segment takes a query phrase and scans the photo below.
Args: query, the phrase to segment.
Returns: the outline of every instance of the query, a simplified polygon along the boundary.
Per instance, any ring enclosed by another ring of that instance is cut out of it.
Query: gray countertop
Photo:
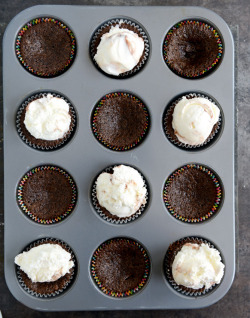
[[[250,174],[250,167],[248,157],[250,157],[250,149],[247,144],[250,139],[250,107],[247,102],[247,97],[250,97],[249,89],[250,85],[250,80],[247,74],[250,63],[249,27],[250,13],[250,8],[248,0],[223,0],[219,1],[197,0],[179,0],[175,1],[149,0],[136,1],[132,0],[125,1],[121,0],[98,1],[94,0],[84,1],[77,0],[73,1],[62,0],[48,1],[27,0],[23,1],[19,0],[6,1],[0,0],[0,32],[1,38],[7,25],[16,14],[28,7],[39,4],[67,4],[90,5],[177,5],[187,6],[190,5],[198,6],[202,6],[212,10],[221,16],[230,26],[236,41],[236,100],[238,124],[237,127],[237,138],[238,142],[236,148],[237,160],[236,193],[238,193],[238,207],[236,213],[237,231],[236,252],[237,256],[236,273],[235,279],[231,288],[225,297],[217,303],[207,308],[195,310],[145,311],[118,311],[96,312],[71,312],[61,313],[38,312],[30,309],[21,304],[12,296],[7,287],[4,278],[4,263],[3,259],[4,235],[3,185],[3,138],[2,119],[0,129],[0,161],[1,165],[0,174],[1,179],[0,204],[0,309],[5,317],[115,317],[133,317],[136,315],[140,317],[216,317],[220,317],[224,315],[228,317],[250,317],[250,313],[249,298],[250,294],[249,245],[249,233],[250,219],[248,215],[248,210],[250,206],[248,195],[250,188],[250,184],[249,180]],[[0,97],[2,103],[2,88]],[[3,119],[2,109],[0,115]]]

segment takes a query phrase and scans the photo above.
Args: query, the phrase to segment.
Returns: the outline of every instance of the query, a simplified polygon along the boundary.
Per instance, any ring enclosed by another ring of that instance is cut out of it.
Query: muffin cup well
[[[94,33],[90,41],[89,50],[91,58],[95,66],[100,72],[109,77],[119,79],[123,79],[128,78],[138,73],[146,64],[148,60],[150,49],[149,37],[143,27],[137,22],[130,19],[121,17],[122,18],[118,18],[112,19],[105,22],[101,25],[98,28]],[[97,48],[101,40],[101,36],[109,32],[112,26],[118,25],[122,28],[132,31],[142,38],[144,42],[144,50],[142,55],[137,65],[131,70],[127,72],[122,73],[117,76],[108,74],[101,69],[98,65],[94,59],[94,57],[97,51]]]
[[[16,119],[16,125],[17,131],[21,139],[29,146],[35,149],[43,151],[50,151],[59,149],[65,145],[71,140],[74,135],[76,129],[77,119],[75,110],[73,106],[67,99],[67,98],[60,94],[53,92],[42,92],[31,96],[25,100],[17,110]],[[30,103],[40,98],[48,96],[46,95],[50,94],[54,97],[60,98],[64,100],[69,106],[69,113],[71,117],[71,121],[70,126],[68,131],[62,138],[55,140],[49,140],[37,139],[30,134],[26,128],[24,123],[26,108]]]
[[[212,98],[200,93],[193,93],[195,92],[183,95],[177,99],[176,99],[168,105],[166,109],[163,116],[163,128],[167,138],[171,143],[180,148],[184,150],[197,151],[202,150],[213,144],[218,138],[221,132],[223,123],[222,116],[222,112],[221,108]],[[173,114],[175,106],[180,102],[183,97],[186,97],[187,99],[200,98],[205,98],[211,102],[215,105],[220,108],[220,114],[218,122],[214,126],[210,134],[206,140],[202,144],[194,145],[185,144],[178,140],[177,136],[175,135],[174,130],[172,126]]]
[[[186,296],[193,297],[197,297],[205,295],[209,293],[219,286],[219,284],[215,284],[208,289],[205,288],[205,286],[199,289],[195,289],[186,287],[181,285],[178,285],[175,281],[172,274],[172,266],[174,259],[177,254],[181,249],[184,244],[188,243],[192,243],[201,245],[202,243],[207,244],[212,248],[216,248],[218,250],[212,243],[203,238],[197,237],[185,237],[170,244],[166,253],[163,264],[163,269],[165,277],[168,282],[173,289],[182,294]]]
[[[163,200],[166,207],[169,213],[178,220],[187,223],[201,223],[207,220],[216,214],[221,207],[224,193],[223,189],[222,184],[219,177],[211,170],[205,166],[198,164],[188,164],[174,171],[167,179],[164,186],[163,193]],[[175,179],[175,177],[181,174],[188,169],[195,169],[199,170],[203,172],[209,176],[213,182],[216,193],[216,197],[209,212],[202,216],[198,217],[191,218],[183,216],[177,213],[171,203],[168,197],[168,190],[171,184]]]
[[[96,185],[98,176],[102,173],[105,172],[112,174],[113,172],[113,168],[119,165],[114,165],[109,167],[108,167],[101,171],[96,177],[92,185],[91,190],[91,200],[94,208],[100,217],[104,220],[110,223],[115,224],[127,224],[139,218],[144,213],[147,208],[149,199],[149,187],[143,175],[139,172],[137,168],[135,168],[140,174],[143,179],[146,190],[147,190],[145,198],[146,198],[146,203],[140,206],[140,207],[135,213],[128,217],[121,217],[121,218],[117,216],[112,214],[107,210],[99,204],[97,197]]]
[[[204,21],[197,19],[198,20],[194,19],[190,20],[184,20],[179,22],[172,27],[168,32],[165,37],[163,45],[163,57],[165,62],[170,69],[172,71],[178,75],[185,78],[192,79],[201,78],[207,75],[213,71],[220,64],[223,55],[224,49],[222,41],[221,36],[217,30],[211,25]],[[189,25],[193,25],[193,26],[197,25],[197,27],[202,27],[207,30],[210,30],[213,34],[218,47],[218,52],[216,58],[212,61],[210,65],[192,74],[191,72],[178,70],[176,68],[173,64],[175,64],[168,59],[168,46],[171,40],[172,35],[174,34],[177,29],[184,27]]]
[[[18,205],[23,213],[32,220],[38,224],[49,225],[58,223],[62,221],[70,215],[73,211],[75,207],[77,199],[77,188],[75,182],[71,176],[64,170],[56,166],[52,166],[46,165],[48,166],[39,166],[34,168],[29,171],[23,176],[18,184],[17,189],[17,201]],[[40,218],[37,216],[35,211],[31,211],[27,206],[23,196],[23,188],[28,179],[33,175],[42,171],[46,171],[50,174],[50,171],[55,171],[61,175],[64,176],[68,183],[71,188],[72,196],[70,204],[67,209],[62,215],[58,216],[48,219]]]
[[[126,151],[132,149],[141,144],[144,140],[149,130],[150,126],[150,117],[149,112],[143,101],[134,95],[126,92],[114,92],[105,95],[98,101],[94,108],[92,112],[91,121],[91,125],[94,136],[102,145],[109,149],[116,151]],[[138,108],[143,111],[144,115],[144,122],[143,126],[141,130],[133,141],[120,146],[106,140],[101,135],[98,128],[97,122],[104,103],[109,100],[115,99],[116,98],[121,98],[131,100],[136,103]]]
[[[72,31],[63,23],[55,18],[49,17],[40,17],[32,20],[27,23],[22,27],[18,33],[16,40],[15,47],[16,55],[19,61],[24,68],[31,73],[39,77],[46,78],[51,78],[59,75],[66,71],[72,64],[74,60],[76,53],[76,40],[74,35]],[[70,40],[71,44],[71,50],[69,58],[65,60],[65,64],[63,68],[56,71],[50,72],[42,72],[38,71],[28,64],[24,57],[23,56],[21,50],[21,43],[23,36],[27,30],[31,28],[36,25],[42,24],[45,23],[51,23],[56,25],[66,32]]]
[[[32,296],[39,298],[53,298],[57,296],[61,295],[70,288],[73,284],[76,278],[77,272],[77,262],[74,253],[70,247],[66,243],[61,240],[53,238],[43,238],[45,239],[40,239],[28,245],[23,251],[28,251],[32,248],[44,244],[58,244],[68,252],[71,254],[71,259],[74,263],[74,267],[70,271],[70,273],[68,273],[54,282],[33,283],[27,275],[22,271],[18,265],[16,265],[16,273],[18,282],[25,291]]]
[[[147,283],[150,276],[151,268],[151,264],[150,259],[148,253],[144,247],[138,242],[136,240],[124,237],[117,237],[108,240],[103,243],[97,248],[93,254],[90,265],[90,271],[93,281],[100,291],[106,295],[115,298],[126,298],[134,295],[143,289]],[[110,244],[114,242],[125,242],[132,246],[136,246],[142,254],[145,262],[145,268],[144,272],[143,277],[138,285],[131,289],[123,292],[114,291],[109,289],[105,287],[103,283],[99,278],[96,271],[96,261],[103,249]]]

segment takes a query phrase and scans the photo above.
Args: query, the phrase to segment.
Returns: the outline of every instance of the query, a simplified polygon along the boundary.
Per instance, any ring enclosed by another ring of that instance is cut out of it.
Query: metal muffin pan
[[[34,309],[48,311],[166,309],[198,308],[207,306],[216,302],[226,294],[232,283],[235,271],[235,214],[234,181],[234,50],[232,36],[227,24],[212,11],[198,7],[117,7],[44,5],[32,7],[18,14],[10,23],[5,32],[3,43],[4,140],[5,256],[5,276],[8,287],[17,300]],[[78,274],[74,285],[61,296],[47,300],[32,297],[21,288],[16,277],[14,258],[26,246],[33,241],[45,237],[51,237],[63,240],[72,248],[78,261]],[[91,257],[96,248],[106,240],[117,236],[130,237],[140,242],[148,250],[151,260],[151,275],[148,283],[141,292],[128,298],[116,299],[106,296],[97,289],[92,280],[89,269]],[[15,39],[20,28],[35,17],[55,17],[67,24],[75,34],[77,42],[77,54],[73,65],[63,74],[55,78],[45,79],[34,76],[25,70],[20,64],[15,54]],[[220,285],[212,292],[196,299],[184,296],[173,290],[166,281],[162,268],[165,254],[170,243],[187,236],[198,236],[213,242],[220,249],[225,265],[225,275]],[[116,79],[110,78],[99,72],[93,64],[89,55],[89,42],[96,28],[105,21],[122,16],[137,20],[146,30],[150,39],[150,55],[146,66],[136,75],[127,79]],[[15,125],[15,118],[18,107],[27,96],[42,91],[54,91],[62,94],[71,101],[76,110],[78,123],[74,137],[67,145],[53,152],[41,152],[26,145],[19,137]],[[224,45],[224,55],[220,66],[211,74],[201,79],[184,79],[171,72],[163,60],[162,47],[165,35],[172,26],[183,19],[203,19],[216,27],[222,36]],[[21,177],[31,168],[46,164],[57,165],[70,173],[78,186],[78,201],[74,212],[64,221],[54,225],[39,225],[28,219],[18,207],[16,197],[16,187]],[[224,199],[220,211],[210,220],[200,224],[185,224],[173,218],[165,208],[163,200],[163,188],[167,177],[176,169],[188,163],[199,163],[207,166],[216,172],[222,180],[224,191]],[[163,130],[162,119],[166,106],[174,97],[189,92],[200,92],[211,96],[220,103],[224,116],[223,129],[217,141],[202,151],[190,152],[177,148],[168,141]],[[97,101],[106,94],[115,91],[126,91],[134,94],[144,101],[150,112],[151,126],[147,137],[137,148],[124,152],[115,152],[104,147],[93,136],[90,123],[91,113]],[[92,183],[98,172],[109,166],[120,163],[130,165],[138,168],[147,180],[150,188],[149,204],[144,214],[135,221],[128,224],[114,225],[102,220],[93,209],[90,196]]]

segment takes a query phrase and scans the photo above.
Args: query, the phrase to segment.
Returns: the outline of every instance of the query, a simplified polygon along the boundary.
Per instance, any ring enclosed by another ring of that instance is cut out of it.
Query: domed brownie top
[[[39,18],[41,19],[36,19],[28,23],[22,29],[19,33],[16,44],[16,50],[17,56],[24,67],[34,74],[43,77],[52,77],[60,74],[65,70],[66,70],[73,60],[75,52],[75,39],[73,33],[65,26],[60,22],[51,18]]]
[[[202,22],[196,21],[182,21],[169,31],[166,37],[164,45],[164,57],[166,62],[173,71],[184,77],[196,77],[202,75],[215,66],[220,59],[222,52],[222,44],[217,32],[210,26]]]
[[[99,102],[94,111],[92,126],[96,138],[107,147],[114,150],[127,150],[137,145],[145,135],[148,129],[149,121],[149,115],[146,108],[138,98],[126,93],[113,93],[107,95],[103,98]]]
[[[102,291],[108,295],[116,297],[125,297],[133,294],[141,289],[145,284],[149,275],[150,267],[149,259],[147,254],[140,244],[133,240],[124,238],[115,238],[103,243],[96,251],[93,256],[91,266],[93,278]]]

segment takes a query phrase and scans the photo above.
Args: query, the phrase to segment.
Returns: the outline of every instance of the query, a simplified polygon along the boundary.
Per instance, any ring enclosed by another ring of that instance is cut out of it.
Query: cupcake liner
[[[74,267],[70,271],[70,273],[65,275],[64,278],[67,275],[67,281],[62,281],[64,282],[58,283],[61,278],[57,281],[53,282],[38,283],[32,283],[31,281],[26,274],[22,271],[18,265],[16,265],[16,274],[18,282],[25,291],[32,296],[39,298],[53,298],[59,295],[61,295],[70,288],[73,284],[75,280],[77,272],[77,262],[74,253],[70,247],[66,243],[61,240],[52,238],[44,238],[33,242],[26,247],[23,251],[29,251],[30,249],[39,245],[48,243],[53,244],[58,244],[71,254],[71,258],[74,263]],[[38,292],[39,288],[49,286],[52,290],[55,284],[59,284],[58,289],[51,291],[47,293],[43,292]],[[30,281],[34,286],[29,287],[25,282],[25,280]],[[25,279],[24,278],[25,275]]]
[[[119,165],[114,165],[109,167],[108,167],[99,173],[96,177],[93,183],[91,190],[91,199],[93,206],[100,217],[104,220],[110,223],[115,224],[126,224],[130,222],[135,220],[143,214],[147,208],[148,205],[149,195],[148,185],[143,175],[136,169],[140,174],[143,179],[146,190],[147,190],[145,198],[146,198],[146,203],[141,205],[140,207],[135,213],[128,217],[120,217],[113,215],[107,210],[104,207],[100,206],[99,202],[98,202],[96,189],[97,179],[100,174],[104,172],[110,173],[112,172],[114,167],[118,166]]]
[[[177,284],[174,279],[172,273],[172,266],[174,259],[177,254],[181,249],[184,244],[189,243],[195,243],[201,245],[202,243],[207,244],[212,248],[215,248],[220,252],[217,247],[216,247],[210,242],[203,238],[197,237],[185,237],[179,240],[178,240],[171,244],[170,245],[166,253],[163,264],[163,269],[165,277],[168,282],[172,288],[183,295],[191,297],[196,297],[203,296],[209,293],[219,286],[219,284],[215,284],[213,285],[208,289],[205,288],[205,285],[203,288],[197,289],[190,288],[180,285]]]
[[[114,298],[125,298],[133,295],[140,291],[145,286],[148,281],[150,274],[151,269],[150,260],[148,253],[142,245],[138,242],[132,239],[123,237],[117,237],[119,238],[115,238],[108,240],[100,245],[95,251],[91,259],[90,270],[92,278],[95,284],[98,288],[99,290],[105,294]],[[143,277],[143,278],[139,284],[135,288],[128,290],[124,292],[118,292],[107,289],[102,283],[97,275],[95,268],[96,266],[96,259],[97,259],[100,252],[103,248],[113,242],[114,241],[127,241],[129,244],[137,246],[143,254],[145,261],[145,271]]]
[[[181,21],[175,25],[170,29],[165,37],[165,39],[163,45],[163,56],[164,60],[167,65],[173,72],[182,77],[191,79],[194,78],[200,78],[206,75],[212,71],[218,66],[221,61],[224,49],[220,34],[218,32],[214,27],[201,20],[183,20],[185,21]],[[168,59],[167,54],[167,49],[169,42],[170,39],[174,31],[180,27],[184,25],[188,25],[189,24],[198,25],[202,25],[206,28],[212,31],[217,42],[218,46],[218,53],[216,58],[212,63],[210,66],[195,74],[187,74],[182,71],[180,71],[176,70],[172,64]]]
[[[17,188],[17,202],[20,208],[25,215],[30,218],[35,222],[41,224],[48,225],[57,223],[63,220],[69,216],[71,214],[75,207],[77,199],[77,190],[76,185],[73,179],[67,172],[60,168],[55,166],[39,166],[32,169],[25,174],[20,181]],[[26,205],[23,198],[23,188],[25,184],[29,177],[30,177],[36,173],[37,173],[41,171],[56,171],[64,176],[68,181],[71,187],[72,191],[72,196],[71,203],[68,208],[63,214],[58,217],[56,217],[49,219],[45,219],[37,217],[35,213],[29,210]]]
[[[75,110],[73,106],[65,97],[60,94],[53,92],[42,92],[31,96],[23,102],[17,111],[16,118],[16,126],[18,134],[23,141],[29,146],[35,149],[43,151],[50,151],[59,149],[70,141],[75,133],[77,121],[76,114]],[[33,101],[46,96],[50,94],[54,97],[60,98],[64,100],[69,106],[69,113],[71,117],[71,121],[69,129],[65,136],[59,139],[55,140],[49,140],[37,139],[30,134],[26,128],[24,122],[26,106]]]
[[[96,139],[103,145],[107,148],[116,151],[126,151],[136,147],[137,146],[144,140],[149,130],[150,123],[150,119],[148,110],[147,108],[141,100],[134,95],[131,94],[126,92],[113,92],[115,93],[111,93],[107,94],[100,99],[96,105],[92,113],[91,121],[92,131]],[[133,99],[138,105],[138,107],[142,108],[145,114],[145,118],[146,118],[145,122],[144,127],[139,136],[133,143],[127,145],[121,146],[117,146],[110,144],[102,138],[98,132],[98,128],[96,123],[99,112],[102,106],[105,101],[106,100],[114,98],[119,96],[123,96],[124,98]]]
[[[43,17],[41,18],[37,18],[30,21],[23,26],[18,33],[16,40],[15,47],[16,55],[19,61],[24,68],[31,73],[39,77],[49,78],[57,76],[61,74],[67,70],[72,64],[74,60],[76,53],[76,41],[75,37],[73,33],[66,25],[54,18],[48,17]],[[51,22],[57,25],[63,29],[64,29],[67,34],[69,35],[71,43],[71,52],[70,57],[66,62],[64,68],[64,69],[57,71],[49,73],[44,73],[38,72],[26,63],[22,56],[20,44],[21,44],[23,34],[30,28],[35,25],[42,23],[49,23],[47,22],[52,23]]]
[[[188,164],[178,169],[171,174],[167,179],[164,186],[163,193],[163,197],[164,203],[168,211],[172,216],[181,221],[187,223],[199,223],[203,222],[207,220],[216,214],[220,208],[222,204],[223,194],[223,190],[220,179],[219,178],[216,174],[216,173],[204,166],[197,164]],[[208,213],[201,217],[193,218],[189,218],[179,215],[176,211],[175,213],[174,207],[172,207],[168,199],[168,188],[173,181],[176,176],[182,173],[188,169],[196,169],[202,171],[208,175],[212,180],[216,189],[216,198],[212,208]]]
[[[206,147],[211,145],[213,143],[212,142],[216,141],[219,136],[221,130],[222,124],[222,112],[220,106],[214,102],[214,100],[207,96],[199,93],[188,93],[190,94],[183,95],[168,106],[163,116],[163,125],[164,131],[168,140],[176,146],[181,148],[185,150],[197,151],[205,149]],[[208,100],[218,107],[219,107],[220,111],[220,115],[218,121],[214,126],[209,136],[203,143],[196,145],[191,145],[183,143],[182,142],[178,140],[177,136],[175,136],[174,131],[172,127],[172,117],[174,110],[175,106],[180,102],[183,97],[185,97],[188,99],[196,98],[196,97],[200,98],[204,98]]]
[[[112,78],[124,79],[130,77],[134,75],[142,69],[145,65],[147,61],[149,56],[150,48],[149,38],[146,32],[143,28],[139,23],[129,19],[120,17],[122,18],[111,19],[105,22],[101,25],[98,28],[94,33],[91,39],[90,44],[90,50],[89,48],[91,58],[93,62],[97,69],[105,75]],[[94,59],[94,57],[97,51],[97,47],[101,40],[101,36],[106,33],[108,33],[112,26],[115,26],[120,24],[120,28],[128,29],[138,34],[144,41],[144,51],[140,60],[138,64],[131,70],[127,72],[122,73],[117,76],[105,73],[98,65]]]

